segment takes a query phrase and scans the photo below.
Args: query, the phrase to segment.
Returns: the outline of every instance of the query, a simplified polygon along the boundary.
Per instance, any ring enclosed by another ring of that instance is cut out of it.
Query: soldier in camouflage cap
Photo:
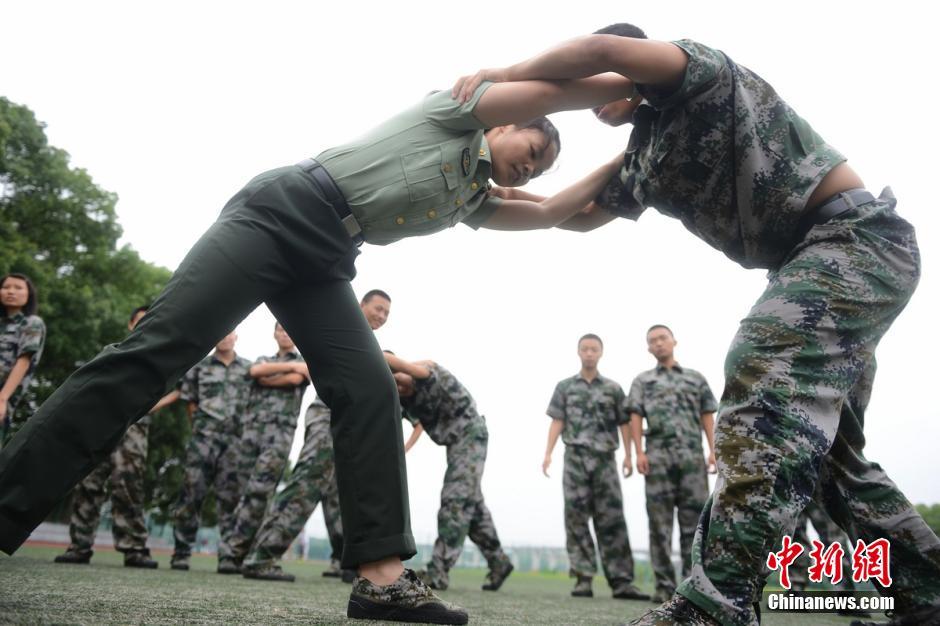
[[[243,432],[238,445],[233,448],[237,461],[241,498],[234,513],[234,522],[220,539],[218,572],[223,574],[240,573],[241,564],[262,521],[270,497],[274,495],[288,458],[305,389],[309,383],[309,374],[305,363],[288,334],[280,324],[275,323],[274,337],[279,350],[273,357],[259,357],[248,371],[253,380],[248,407],[243,419]]]
[[[180,397],[192,406],[192,434],[187,446],[183,484],[174,513],[174,533],[175,545],[171,563],[171,569],[188,570],[191,552],[199,525],[201,506],[210,486],[215,487],[220,534],[226,536],[234,522],[234,512],[240,496],[236,463],[233,447],[237,445],[241,434],[241,417],[245,411],[251,383],[249,372],[251,362],[235,353],[234,346],[238,335],[233,331],[217,343],[215,351],[206,357],[186,373],[180,386]]]
[[[895,212],[896,200],[888,188],[876,198],[837,150],[825,142],[761,77],[714,48],[689,40],[666,42],[648,40],[634,25],[618,24],[562,45],[523,63],[460,80],[453,90],[461,102],[480,80],[570,79],[611,72],[634,82],[635,96],[596,108],[596,116],[610,125],[634,124],[621,170],[597,200],[603,210],[580,216],[577,226],[586,231],[619,216],[635,219],[649,206],[680,220],[687,229],[744,267],[769,269],[769,285],[740,326],[725,363],[725,386],[715,435],[719,478],[700,519],[693,548],[692,571],[670,603],[642,618],[638,624],[697,623],[756,624],[754,603],[763,587],[763,564],[780,537],[792,529],[820,480],[828,514],[854,539],[890,541],[892,586],[878,591],[895,598],[894,624],[940,623],[940,541],[880,466],[864,457],[863,425],[875,369],[875,347],[912,295],[920,276],[920,256],[913,227]]]
[[[433,589],[447,589],[449,585],[449,571],[458,560],[466,537],[478,546],[490,568],[482,590],[497,591],[513,570],[512,562],[503,551],[490,513],[484,501],[481,486],[488,441],[488,434],[484,418],[477,411],[475,401],[464,386],[445,368],[432,362],[412,363],[386,352],[386,359],[394,373],[405,418],[415,427],[405,447],[407,453],[424,431],[437,444],[447,448],[447,467],[441,494],[441,507],[438,513],[438,536],[434,544],[431,560],[425,572],[419,573]]]
[[[698,519],[708,494],[705,458],[702,453],[702,434],[704,430],[708,446],[708,470],[714,469],[714,413],[717,409],[717,403],[704,376],[697,371],[680,366],[674,358],[675,339],[670,329],[663,325],[654,325],[647,332],[646,338],[649,352],[657,359],[657,366],[638,375],[631,385],[627,403],[636,455],[636,470],[645,476],[645,484],[650,541],[650,557],[656,581],[655,601],[664,602],[670,599],[678,585],[671,557],[674,515],[678,517],[683,578],[690,573],[692,543]],[[647,422],[645,452],[642,445],[644,417]]]
[[[116,550],[124,554],[124,565],[128,567],[156,568],[159,564],[150,557],[150,552],[146,545],[148,535],[145,519],[143,477],[146,463],[150,420],[148,415],[130,426],[121,441],[107,460],[102,463],[77,486],[73,493],[69,531],[71,542],[66,551],[53,560],[57,563],[88,564],[93,553],[92,549],[99,522],[101,506],[110,492],[111,500],[112,532]],[[149,307],[141,306],[133,311],[128,322],[128,329],[132,331]]]
[[[25,275],[15,273],[4,276],[0,282],[0,300],[2,316],[0,320],[0,424],[2,428],[0,447],[5,446],[26,420],[26,415],[20,415],[15,410],[30,382],[43,350],[46,334],[45,323],[36,313],[38,306],[37,292],[31,281]]]
[[[588,524],[592,516],[604,572],[614,597],[620,599],[650,599],[633,585],[634,565],[623,510],[622,493],[615,458],[620,430],[625,451],[623,470],[625,478],[632,473],[629,422],[623,390],[618,383],[599,374],[597,366],[603,354],[603,343],[598,335],[586,334],[579,339],[578,347],[581,369],[577,375],[563,380],[556,385],[546,414],[552,419],[542,470],[547,477],[553,449],[560,435],[565,444],[564,486],[566,543],[570,565],[570,575],[578,580],[571,594],[576,597],[593,597],[591,583],[596,570],[596,555]]]

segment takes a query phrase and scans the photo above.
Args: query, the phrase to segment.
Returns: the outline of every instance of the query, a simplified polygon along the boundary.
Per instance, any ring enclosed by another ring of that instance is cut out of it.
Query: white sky
[[[843,151],[874,193],[890,183],[899,199],[899,211],[917,226],[925,265],[920,289],[879,348],[879,376],[868,413],[868,457],[880,462],[913,502],[940,502],[939,413],[931,387],[936,381],[938,274],[935,169],[937,81],[927,73],[935,22],[906,2],[588,2],[549,4],[494,2],[263,2],[31,2],[0,4],[0,95],[30,107],[46,125],[50,143],[66,150],[104,188],[116,192],[124,239],[147,260],[173,269],[227,201],[251,176],[347,141],[435,89],[448,88],[460,74],[521,60],[557,42],[620,20],[632,21],[658,39],[693,38],[721,49],[768,80],[827,141]],[[359,294],[377,286],[393,295],[391,322],[378,333],[381,344],[406,358],[433,358],[451,369],[472,391],[489,425],[490,445],[483,490],[503,542],[510,545],[564,545],[560,441],[550,480],[540,470],[549,421],[544,412],[556,381],[577,372],[576,338],[587,331],[601,334],[607,347],[600,371],[627,387],[635,374],[654,365],[645,350],[644,331],[654,321],[675,329],[679,362],[702,371],[720,396],[724,355],[737,326],[765,285],[763,271],[745,271],[685,231],[681,224],[649,210],[637,224],[620,220],[591,234],[474,232],[467,227],[383,247],[364,246],[354,286]],[[528,186],[534,192],[553,193],[624,149],[630,128],[608,129],[580,112],[554,116],[564,144],[557,170]],[[413,528],[418,542],[433,541],[445,451],[424,438],[408,457]],[[271,315],[262,308],[240,326],[239,352],[251,358],[274,350]],[[648,546],[643,479],[636,476],[622,483],[631,543]],[[308,529],[323,536],[319,511]]]

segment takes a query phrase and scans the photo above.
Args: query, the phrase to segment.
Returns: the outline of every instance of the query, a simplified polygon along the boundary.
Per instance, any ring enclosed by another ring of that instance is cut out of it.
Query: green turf
[[[90,565],[58,565],[51,562],[61,548],[24,546],[13,558],[0,555],[0,622],[35,624],[192,624],[343,623],[350,586],[335,579],[321,578],[325,563],[287,561],[284,568],[298,577],[295,583],[251,581],[238,576],[216,575],[214,557],[195,556],[189,572],[170,571],[166,554],[156,556],[161,568],[145,571],[123,568],[120,554],[109,551],[98,552]],[[480,591],[484,572],[480,570],[453,570],[450,590],[440,593],[445,599],[468,608],[472,624],[619,624],[640,615],[653,605],[645,602],[612,600],[603,579],[595,579],[595,599],[569,598],[571,580],[559,574],[514,573],[498,593]],[[851,620],[827,615],[765,614],[764,625],[847,625]]]

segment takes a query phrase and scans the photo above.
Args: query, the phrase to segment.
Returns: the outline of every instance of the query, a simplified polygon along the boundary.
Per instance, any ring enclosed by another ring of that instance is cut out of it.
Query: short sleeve
[[[550,418],[564,420],[566,416],[565,400],[565,396],[562,384],[560,382],[555,389],[546,412]]]
[[[626,404],[628,413],[636,413],[644,417],[646,416],[644,402],[643,385],[639,376],[633,380],[628,397],[627,395]]]
[[[670,93],[665,93],[645,85],[637,85],[638,92],[654,107],[658,109],[664,109],[674,106],[691,98],[706,90],[714,84],[722,71],[727,65],[727,58],[719,51],[691,40],[681,40],[671,42],[684,51],[689,58],[682,84],[674,91]]]
[[[199,400],[198,387],[199,365],[197,364],[184,375],[179,384],[180,396],[182,400],[198,404]]]
[[[41,318],[34,315],[26,318],[26,322],[19,334],[17,346],[17,358],[24,355],[40,355],[44,346],[45,334],[45,325]]]
[[[620,171],[612,177],[604,188],[595,199],[596,204],[611,214],[636,221],[646,208],[636,201],[626,184],[627,170],[623,166]]]
[[[630,422],[630,413],[627,408],[626,395],[624,392],[622,387],[618,384],[615,391],[615,408],[616,422],[619,426]]]
[[[493,83],[485,80],[476,90],[470,100],[462,104],[452,97],[450,90],[436,91],[426,97],[423,104],[423,109],[426,119],[445,128],[463,131],[484,129],[485,125],[475,116],[473,112],[483,94]]]
[[[699,393],[700,413],[712,413],[717,411],[717,401],[710,388],[706,379],[702,376],[701,376]]]
[[[476,210],[466,216],[461,222],[477,231],[482,226],[493,214],[499,207],[503,201],[500,197],[487,194],[486,198]]]

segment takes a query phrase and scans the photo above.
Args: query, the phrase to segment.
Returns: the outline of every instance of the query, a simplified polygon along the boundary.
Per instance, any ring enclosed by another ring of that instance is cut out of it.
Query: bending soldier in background
[[[242,573],[246,578],[276,581],[293,582],[294,576],[284,571],[277,563],[304,527],[317,505],[322,502],[323,515],[331,546],[331,567],[322,575],[333,577],[341,576],[344,582],[351,583],[355,577],[355,570],[341,570],[339,561],[343,550],[343,539],[330,424],[330,410],[319,397],[309,407],[305,416],[305,437],[303,447],[285,486],[275,497],[255,535],[254,541],[242,566]],[[374,331],[383,326],[387,320],[391,304],[388,294],[380,290],[371,290],[365,294],[360,302],[360,308],[370,328]]]
[[[436,444],[447,447],[447,468],[441,493],[441,506],[438,513],[438,534],[427,570],[417,573],[433,589],[446,590],[449,585],[449,571],[457,562],[467,537],[478,546],[489,566],[482,590],[497,591],[515,567],[503,551],[490,513],[484,501],[481,486],[487,449],[488,435],[484,417],[478,413],[475,402],[465,387],[444,367],[430,362],[412,363],[386,352],[385,357],[394,374],[405,419],[415,427],[404,449],[407,453],[424,431]]]
[[[305,363],[288,334],[280,324],[275,323],[274,337],[279,351],[272,357],[259,357],[249,370],[250,376],[254,379],[239,443],[230,450],[236,457],[240,498],[233,516],[234,520],[220,540],[218,572],[222,574],[240,573],[242,564],[265,514],[269,500],[274,495],[288,459],[305,390],[309,382],[309,374]]]
[[[145,498],[143,482],[147,456],[150,414],[129,427],[129,428],[108,459],[103,462],[76,487],[73,493],[69,532],[71,541],[65,553],[55,557],[54,563],[88,564],[93,554],[94,539],[98,528],[102,506],[110,491],[111,501],[112,531],[115,549],[124,554],[125,567],[158,568],[158,563],[150,557],[150,551],[146,546],[148,535],[145,517]],[[149,308],[141,305],[132,312],[128,322],[128,330],[132,331]]]
[[[717,403],[705,378],[699,372],[679,365],[674,358],[675,337],[666,325],[654,325],[647,332],[646,339],[649,352],[656,358],[657,366],[638,375],[632,383],[627,403],[636,455],[636,470],[645,476],[646,503],[649,525],[650,556],[656,584],[653,602],[666,602],[672,597],[677,585],[676,574],[671,558],[674,514],[678,518],[683,579],[690,573],[692,543],[699,516],[708,496],[707,471],[714,471],[714,414],[717,409]],[[702,451],[702,432],[708,442],[708,469]],[[647,420],[645,453],[641,442],[643,435],[642,421]]]
[[[581,370],[577,375],[563,380],[556,385],[547,413],[552,420],[543,464],[543,472],[547,477],[553,449],[560,435],[565,445],[563,486],[566,544],[570,566],[570,576],[577,579],[571,595],[577,597],[593,597],[592,580],[597,570],[595,546],[590,533],[589,520],[593,518],[603,569],[614,598],[648,600],[650,596],[633,586],[634,566],[623,509],[622,491],[616,465],[615,455],[619,428],[625,451],[623,473],[626,478],[632,473],[629,421],[625,408],[625,396],[620,384],[599,374],[597,366],[603,354],[603,342],[596,334],[586,334],[578,340],[578,355],[581,361]]]

